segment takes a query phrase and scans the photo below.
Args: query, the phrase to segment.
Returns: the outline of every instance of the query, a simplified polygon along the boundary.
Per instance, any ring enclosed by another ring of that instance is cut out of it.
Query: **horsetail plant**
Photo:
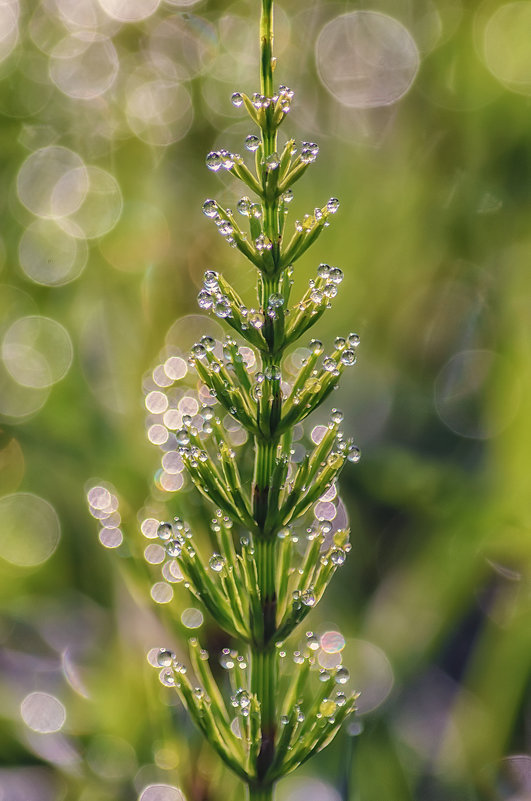
[[[195,535],[181,518],[159,524],[157,532],[169,558],[177,562],[189,591],[229,636],[240,643],[241,656],[232,645],[223,651],[222,662],[231,676],[231,694],[226,700],[209,664],[209,656],[195,637],[188,642],[193,679],[171,650],[161,647],[157,657],[163,684],[175,688],[190,715],[220,758],[247,786],[250,801],[272,801],[276,782],[328,744],[355,707],[356,694],[342,692],[349,677],[346,668],[321,669],[315,655],[320,641],[307,631],[304,647],[286,661],[283,645],[320,601],[336,569],[343,563],[350,548],[348,529],[334,530],[331,521],[312,522],[299,543],[298,527],[308,527],[307,514],[321,498],[331,492],[346,461],[358,462],[360,451],[341,431],[342,413],[334,408],[322,439],[300,460],[293,460],[294,428],[324,402],[336,387],[345,368],[356,363],[357,334],[337,338],[329,356],[318,339],[311,339],[307,357],[290,385],[282,370],[285,352],[319,320],[335,296],[343,275],[340,269],[322,263],[302,298],[292,303],[293,265],[312,245],[340,207],[335,197],[295,223],[293,234],[288,233],[287,216],[293,186],[316,159],[319,149],[315,143],[289,140],[279,153],[277,133],[290,109],[294,93],[287,86],[273,87],[273,0],[262,0],[260,31],[260,90],[251,97],[236,91],[231,102],[246,111],[258,130],[246,137],[246,148],[255,155],[254,170],[248,167],[241,156],[224,150],[210,152],[205,160],[210,171],[227,170],[256,198],[242,196],[236,207],[250,229],[246,234],[231,210],[208,198],[202,207],[228,243],[253,264],[257,272],[257,308],[247,308],[236,291],[221,274],[208,269],[198,298],[199,306],[220,318],[237,334],[238,341],[229,335],[221,345],[206,335],[192,347],[189,364],[210,401],[195,418],[185,414],[175,437],[179,454],[193,483],[216,511],[212,527],[216,550],[206,561],[199,551]],[[236,420],[248,433],[254,446],[254,472],[248,481],[216,409]],[[260,372],[254,372],[247,356],[252,350]],[[315,673],[317,690],[308,698]],[[234,532],[238,528],[242,535],[237,544]]]

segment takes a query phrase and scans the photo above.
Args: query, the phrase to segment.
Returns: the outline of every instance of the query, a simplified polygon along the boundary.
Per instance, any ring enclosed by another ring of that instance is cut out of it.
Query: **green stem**
[[[273,380],[262,405],[266,420],[261,429],[263,434],[255,437],[255,458],[253,488],[253,515],[262,533],[253,539],[261,608],[263,637],[252,642],[250,650],[250,688],[260,703],[261,725],[261,743],[256,765],[257,782],[249,787],[249,801],[273,801],[273,785],[262,783],[274,759],[277,712],[277,682],[278,664],[274,638],[277,614],[276,577],[276,537],[263,535],[279,439],[275,432],[280,412],[281,401],[280,380]],[[260,92],[267,97],[273,97],[273,0],[263,0],[260,27],[261,54],[260,69]],[[274,245],[273,255],[276,263],[278,259],[278,244],[280,240],[277,199],[273,192],[263,200],[264,231]],[[269,297],[279,290],[279,274],[272,276],[264,276],[260,288],[260,306],[266,312]],[[277,133],[266,124],[262,130],[263,154],[264,160],[277,150]],[[273,366],[274,331],[269,329],[269,351],[262,352],[262,370]],[[264,177],[264,188],[268,179]]]
[[[270,98],[273,94],[273,0],[262,0],[262,9],[260,25],[261,55],[260,83],[261,89],[261,93],[265,96]]]
[[[276,610],[277,604],[275,580],[276,568],[276,538],[258,538],[255,542],[255,555],[262,610],[264,635],[263,642],[255,644],[252,648],[251,665],[251,690],[259,699],[261,707],[261,724],[262,742],[257,761],[258,782],[265,776],[273,761],[277,714],[276,703],[278,664],[274,636],[276,629]]]
[[[256,788],[250,787],[248,797],[249,801],[273,801],[273,789],[270,785],[270,787],[260,788],[261,787]]]

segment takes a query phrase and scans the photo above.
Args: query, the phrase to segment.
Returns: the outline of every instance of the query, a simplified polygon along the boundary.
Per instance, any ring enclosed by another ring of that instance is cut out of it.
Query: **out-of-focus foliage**
[[[531,387],[531,98],[530,1],[374,0],[354,4],[293,1],[276,10],[278,80],[297,92],[285,134],[318,141],[322,151],[292,203],[300,217],[315,197],[342,199],[337,219],[296,273],[303,286],[321,258],[346,271],[334,312],[318,333],[325,343],[340,330],[360,330],[360,358],[334,397],[363,450],[362,464],[343,481],[342,495],[353,529],[353,550],[329,596],[326,616],[311,621],[318,636],[341,629],[346,639],[342,653],[362,694],[356,725],[306,773],[286,782],[284,798],[326,801],[523,801],[531,796],[530,715],[531,421],[528,410]],[[176,376],[193,340],[217,325],[199,318],[195,299],[204,269],[218,268],[252,290],[251,272],[200,214],[205,196],[236,203],[204,165],[206,151],[223,146],[243,153],[248,128],[230,102],[231,92],[258,88],[256,4],[174,0],[0,0],[0,83],[2,206],[0,289],[0,800],[5,801],[113,801],[140,797],[146,801],[224,801],[231,787],[154,673],[144,654],[168,640],[166,625],[174,613],[181,627],[200,624],[212,650],[216,645],[216,629],[180,612],[191,604],[175,574],[154,579],[158,554],[146,537],[153,536],[148,517],[182,482],[176,461],[162,469],[152,442],[161,445],[163,411],[143,402],[165,377],[150,370],[170,359]],[[196,508],[185,484],[172,502]],[[100,526],[87,514],[85,494],[98,485],[90,507]]]

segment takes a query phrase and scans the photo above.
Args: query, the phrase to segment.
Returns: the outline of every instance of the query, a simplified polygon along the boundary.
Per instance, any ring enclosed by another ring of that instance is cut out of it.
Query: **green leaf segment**
[[[340,432],[342,413],[335,409],[320,441],[300,462],[291,460],[294,427],[324,402],[338,382],[344,369],[356,362],[357,334],[337,338],[329,356],[318,339],[310,342],[308,355],[291,385],[282,372],[285,351],[318,321],[335,296],[343,275],[340,269],[321,263],[306,293],[294,304],[291,300],[293,266],[322,232],[340,205],[334,197],[297,223],[290,235],[285,227],[293,186],[318,156],[318,146],[305,141],[298,149],[292,139],[278,153],[277,132],[289,111],[294,93],[285,86],[273,89],[273,0],[263,0],[260,27],[260,92],[250,97],[236,92],[231,101],[246,110],[259,133],[247,136],[246,148],[255,154],[254,170],[249,169],[241,156],[222,150],[207,155],[207,166],[213,171],[228,170],[257,198],[243,196],[237,210],[246,219],[248,231],[242,231],[233,212],[208,199],[202,209],[214,221],[223,237],[257,268],[257,307],[248,310],[234,288],[218,273],[208,270],[199,297],[199,305],[222,319],[253,349],[259,360],[259,372],[251,372],[235,339],[226,338],[221,359],[217,342],[205,336],[192,348],[191,363],[214,400],[246,430],[254,443],[254,470],[251,487],[241,476],[239,466],[214,407],[204,407],[202,431],[186,418],[177,436],[180,452],[194,485],[217,510],[213,528],[217,551],[204,560],[185,521],[162,522],[158,532],[170,557],[177,559],[190,591],[228,634],[243,645],[245,656],[226,648],[221,658],[230,675],[232,696],[226,700],[209,667],[209,658],[196,639],[190,640],[190,670],[177,662],[173,653],[162,648],[158,657],[163,683],[176,688],[194,721],[225,764],[246,783],[250,801],[272,801],[276,782],[329,743],[354,707],[356,694],[347,695],[340,690],[349,677],[345,667],[320,671],[315,659],[315,639],[310,632],[308,646],[286,661],[283,644],[322,597],[329,582],[349,551],[348,530],[333,531],[330,522],[311,525],[305,551],[301,552],[293,527],[336,482],[346,460],[358,462],[359,450]],[[246,532],[236,547],[233,525]],[[307,699],[310,677],[315,674],[317,687]]]

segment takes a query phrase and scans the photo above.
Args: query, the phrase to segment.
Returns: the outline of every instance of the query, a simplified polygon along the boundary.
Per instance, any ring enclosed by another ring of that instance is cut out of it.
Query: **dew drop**
[[[323,344],[320,340],[316,339],[312,339],[309,343],[309,348],[312,353],[316,355],[320,355],[323,351]]]
[[[215,200],[211,199],[208,199],[203,203],[202,210],[205,215],[210,218],[215,217],[218,212],[218,206]]]
[[[355,364],[357,359],[355,351],[351,349],[347,349],[341,354],[340,359],[344,365],[351,366]]]
[[[248,317],[249,324],[254,328],[259,329],[263,327],[265,320],[264,315],[260,312],[254,310],[250,310]],[[256,380],[258,380],[258,376],[256,376]]]
[[[347,341],[350,348],[354,349],[358,347],[360,343],[360,338],[358,334],[354,333],[350,333],[347,338]]]
[[[169,687],[174,687],[176,683],[175,677],[172,670],[168,668],[165,668],[160,671],[159,675],[159,679],[162,684]]]
[[[233,105],[237,108],[241,107],[243,103],[243,97],[241,93],[239,92],[234,92],[231,97],[231,101]]]
[[[210,290],[217,288],[219,279],[219,276],[217,272],[212,270],[208,270],[204,272],[203,282],[205,287]]]
[[[252,152],[256,151],[260,145],[260,140],[258,136],[251,134],[246,137],[245,141],[245,145],[246,149]]]
[[[222,318],[226,318],[231,316],[231,308],[229,303],[226,298],[223,297],[214,304],[214,312],[218,317]]]
[[[181,543],[176,539],[170,539],[165,546],[166,553],[169,557],[174,558],[179,557],[181,553]]]
[[[178,445],[185,446],[190,443],[190,439],[189,432],[183,428],[176,432],[175,436]]]
[[[347,456],[347,460],[353,463],[358,463],[361,457],[361,453],[360,449],[356,446],[351,446],[348,452]]]
[[[191,353],[192,351],[192,355],[196,357],[201,359],[206,357],[207,352],[203,345],[201,344],[195,344],[192,348]]]
[[[306,606],[311,607],[315,605],[316,599],[313,591],[310,589],[303,592],[301,597],[302,603]]]
[[[265,166],[267,171],[274,171],[279,167],[280,161],[279,155],[275,152],[267,156],[265,160]]]
[[[327,209],[329,213],[334,214],[336,213],[339,208],[340,204],[339,200],[336,198],[330,198],[327,203]]]
[[[350,677],[348,669],[344,667],[339,667],[335,674],[335,682],[342,685],[347,683]]]
[[[330,554],[330,558],[333,564],[337,566],[344,565],[346,558],[346,554],[344,550],[340,548],[334,548]]]
[[[343,707],[346,703],[347,699],[345,694],[341,692],[338,692],[335,698],[335,701],[338,707]]]
[[[326,357],[323,361],[323,369],[329,372],[333,372],[336,370],[337,366],[335,359],[331,357]]]
[[[284,305],[284,297],[278,293],[274,293],[269,296],[268,305],[273,308],[279,308]]]
[[[215,341],[212,337],[205,335],[203,336],[202,336],[200,340],[200,344],[208,351],[213,351],[215,347],[216,342]]]
[[[205,290],[201,290],[198,294],[197,300],[199,307],[206,310],[213,306],[213,299],[209,292]]]
[[[173,535],[173,531],[171,523],[167,522],[163,522],[158,526],[157,531],[157,535],[161,540],[165,541],[170,539]]]
[[[216,172],[222,167],[223,163],[223,158],[220,152],[216,151],[211,151],[206,158],[206,164],[209,169]]]
[[[172,666],[175,655],[173,652],[164,648],[161,648],[158,653],[156,658],[158,666],[163,667],[168,667]]]
[[[244,216],[250,216],[250,211],[252,204],[250,198],[245,196],[239,200],[237,204],[237,208],[238,212]]]
[[[220,573],[223,569],[225,565],[225,559],[219,554],[214,553],[211,557],[209,561],[209,565],[211,569],[215,572]]]
[[[333,423],[339,424],[343,421],[344,417],[344,415],[342,411],[338,409],[335,408],[331,410],[330,418]]]

